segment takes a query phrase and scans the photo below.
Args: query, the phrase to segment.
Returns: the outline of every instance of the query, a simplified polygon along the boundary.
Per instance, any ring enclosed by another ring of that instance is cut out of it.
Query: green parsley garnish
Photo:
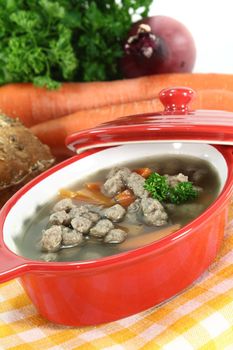
[[[165,201],[167,201],[169,192],[169,186],[166,177],[162,176],[157,173],[152,173],[146,180],[144,186],[144,187],[151,195],[154,199],[158,199],[160,202]]]
[[[187,181],[188,182],[182,182],[178,183],[174,188],[170,187],[170,192],[169,196],[171,203],[178,204],[184,203],[185,202],[196,198],[198,194],[197,190],[195,189],[192,183]]]
[[[152,198],[159,200],[161,202],[169,202],[175,204],[180,204],[185,202],[197,198],[198,192],[193,185],[192,182],[186,181],[188,182],[180,182],[174,187],[170,186],[166,177],[162,176],[157,173],[153,173],[145,180],[144,188],[151,194]]]

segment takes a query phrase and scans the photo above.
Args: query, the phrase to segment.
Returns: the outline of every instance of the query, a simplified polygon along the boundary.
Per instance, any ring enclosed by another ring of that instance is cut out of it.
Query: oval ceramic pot
[[[132,144],[96,150],[88,151],[63,162],[44,173],[25,186],[10,199],[1,211],[0,218],[0,281],[3,282],[16,277],[20,277],[23,287],[41,315],[53,322],[73,326],[95,325],[112,321],[131,315],[160,304],[188,287],[205,271],[215,258],[222,242],[228,213],[230,199],[232,194],[233,164],[232,148],[225,146],[216,147],[206,144],[178,143],[169,143],[152,144]],[[145,157],[155,157],[168,154],[189,155],[208,160],[216,169],[221,180],[221,188],[217,199],[197,218],[179,230],[155,242],[127,252],[95,260],[71,262],[45,262],[26,259],[19,254],[14,239],[22,233],[23,222],[31,217],[35,213],[37,206],[42,205],[55,196],[60,188],[68,187],[93,172]]]

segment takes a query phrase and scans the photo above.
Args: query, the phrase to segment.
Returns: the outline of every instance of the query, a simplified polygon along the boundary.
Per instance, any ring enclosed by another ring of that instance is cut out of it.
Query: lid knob
[[[188,105],[191,101],[192,100],[195,93],[191,88],[183,87],[175,87],[173,88],[164,89],[160,92],[159,96],[160,100],[164,106],[165,107],[164,112],[167,113],[176,113],[174,114],[184,113],[188,112]]]

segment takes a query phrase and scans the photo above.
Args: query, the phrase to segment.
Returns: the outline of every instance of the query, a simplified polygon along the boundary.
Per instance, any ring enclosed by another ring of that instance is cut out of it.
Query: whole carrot
[[[44,143],[50,146],[52,151],[55,156],[61,155],[62,156],[70,155],[65,146],[65,140],[67,136],[81,130],[90,128],[102,123],[124,116],[144,113],[157,112],[163,110],[163,107],[158,99],[150,99],[152,100],[139,101],[128,103],[115,105],[94,109],[79,111],[70,115],[38,124],[31,128],[32,132]],[[233,112],[233,91],[221,90],[199,90],[196,98],[192,104],[192,108],[197,109],[219,109]]]
[[[151,98],[154,94],[154,89],[151,87],[147,78],[141,78],[139,79],[132,79],[107,82],[75,83],[65,83],[57,90],[47,90],[43,88],[36,87],[29,83],[10,84],[0,87],[0,111],[14,118],[18,117],[25,126],[29,127],[45,121],[58,118],[75,112],[81,110],[97,108],[114,104],[124,103]]]
[[[41,141],[49,146],[55,156],[66,156],[68,154],[65,144],[65,140],[68,135],[81,130],[91,128],[101,123],[116,119],[117,118],[128,115],[156,111],[161,108],[161,102],[157,99],[153,99],[153,100],[134,102],[109,106],[95,109],[83,110],[67,116],[41,123],[31,127],[31,130]]]
[[[204,90],[199,90],[195,91],[197,92],[196,96],[192,102],[191,105],[193,109],[202,109],[223,110],[231,112],[233,112],[233,91],[220,89],[208,89]]]
[[[61,117],[75,112],[81,110],[97,108],[117,104],[124,104],[129,102],[146,100],[156,98],[159,92],[164,88],[175,86],[184,86],[193,88],[194,90],[213,89],[225,89],[233,92],[233,75],[229,74],[181,73],[172,73],[141,77],[139,78],[100,82],[76,83],[64,83],[59,90],[48,90],[36,87],[29,83],[10,84],[0,87],[0,111],[10,116],[19,118],[27,126],[31,126],[47,120]]]

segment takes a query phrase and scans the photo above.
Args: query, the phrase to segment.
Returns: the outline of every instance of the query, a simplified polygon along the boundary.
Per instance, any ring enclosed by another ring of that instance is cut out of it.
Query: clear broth
[[[169,225],[179,224],[183,226],[194,219],[204,211],[215,199],[218,195],[220,186],[220,180],[216,171],[209,162],[195,157],[175,155],[170,156],[144,159],[139,160],[135,162],[120,164],[120,166],[126,166],[132,170],[141,167],[148,167],[162,175],[167,174],[174,175],[180,172],[189,176],[189,180],[193,181],[194,185],[202,187],[203,191],[196,199],[181,205],[176,205],[175,208],[166,210],[169,216]],[[120,248],[120,244],[104,244],[96,239],[90,239],[81,246],[70,248],[64,248],[56,253],[41,253],[40,244],[42,230],[46,228],[51,210],[60,197],[58,195],[42,207],[38,207],[34,216],[26,220],[21,235],[16,238],[16,243],[19,253],[24,256],[33,260],[60,261],[76,261],[94,259],[116,254],[125,251]],[[97,173],[93,173],[88,177],[69,187],[72,190],[76,190],[82,187],[87,182],[103,181],[110,169],[106,168]],[[162,227],[154,227],[142,225],[139,229],[141,235],[145,235],[149,232],[155,232],[155,236],[154,240],[161,239],[160,235],[156,236],[156,231],[160,231]],[[192,175],[195,169],[201,169],[204,175],[198,183],[192,180]]]

